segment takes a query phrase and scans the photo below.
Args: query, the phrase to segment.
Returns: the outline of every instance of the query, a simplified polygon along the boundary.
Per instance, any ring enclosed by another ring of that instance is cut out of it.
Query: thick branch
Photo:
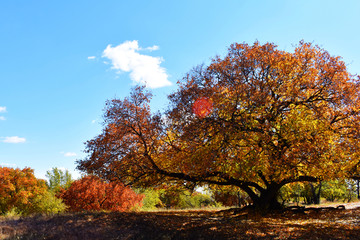
[[[259,171],[257,172],[262,181],[263,181],[268,188],[269,184],[269,183],[263,174],[262,171]]]
[[[306,181],[307,182],[317,182],[319,179],[316,178],[311,176],[300,176],[296,178],[291,178],[285,179],[280,182],[280,185],[284,185],[289,183],[298,182]]]

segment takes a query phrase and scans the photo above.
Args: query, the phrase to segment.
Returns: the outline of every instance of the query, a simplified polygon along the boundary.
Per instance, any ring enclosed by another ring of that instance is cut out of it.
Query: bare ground
[[[201,210],[195,211],[134,212],[126,213],[87,213],[65,214],[51,216],[41,216],[25,217],[17,219],[0,219],[0,239],[122,239],[161,239],[165,240],[176,239],[303,239],[360,239],[360,210],[359,203],[348,205],[346,210],[331,210],[327,209],[306,211],[305,213],[297,213],[290,211],[274,213],[263,216],[249,211],[205,211]]]

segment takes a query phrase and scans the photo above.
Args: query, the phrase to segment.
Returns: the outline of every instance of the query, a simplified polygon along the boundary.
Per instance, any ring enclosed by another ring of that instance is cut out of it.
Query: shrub
[[[142,202],[142,209],[145,210],[151,210],[155,209],[159,207],[163,207],[163,204],[160,198],[160,191],[158,190],[152,189],[148,188],[150,189],[142,189],[137,191],[145,196]]]
[[[32,205],[31,212],[34,213],[43,213],[48,214],[59,213],[65,211],[67,207],[66,206],[63,202],[62,199],[56,197],[55,194],[51,191],[46,191],[45,193],[37,196],[36,197],[33,202],[34,204]]]
[[[145,196],[137,194],[131,189],[120,183],[112,182],[106,182],[95,176],[86,176],[73,182],[67,190],[63,189],[58,195],[69,208],[70,211],[97,210],[124,211],[132,210],[141,207],[143,198]]]

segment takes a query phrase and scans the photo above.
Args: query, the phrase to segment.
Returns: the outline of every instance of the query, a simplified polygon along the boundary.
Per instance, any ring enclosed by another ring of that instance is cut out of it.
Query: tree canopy
[[[191,71],[180,81],[178,90],[169,96],[169,108],[164,114],[152,113],[149,106],[151,94],[142,87],[136,87],[128,98],[108,101],[105,109],[103,133],[86,143],[87,158],[78,161],[78,169],[112,180],[119,180],[125,184],[156,185],[165,182],[175,182],[183,184],[205,184],[223,186],[237,186],[248,194],[256,206],[263,208],[275,208],[279,206],[276,198],[281,187],[286,184],[299,181],[314,181],[346,176],[355,169],[359,161],[359,99],[359,77],[348,72],[345,64],[340,57],[332,56],[325,50],[310,43],[300,42],[293,52],[280,51],[275,44],[270,43],[262,44],[256,42],[252,45],[244,44],[232,44],[225,57],[216,56],[208,66],[198,66]]]

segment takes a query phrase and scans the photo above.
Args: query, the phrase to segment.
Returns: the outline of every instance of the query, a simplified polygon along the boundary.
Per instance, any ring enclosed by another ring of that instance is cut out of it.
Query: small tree
[[[61,190],[59,189],[65,189],[69,188],[71,184],[74,180],[73,180],[71,175],[67,169],[64,171],[56,167],[51,170],[52,171],[47,171],[46,176],[48,179],[48,183],[49,189],[55,193],[57,193]]]
[[[338,200],[342,200],[346,198],[348,190],[348,185],[347,187],[346,181],[340,179],[337,179],[333,180],[327,181],[323,183],[323,189],[321,193],[322,198],[323,197],[328,201],[334,202],[334,201]]]
[[[345,180],[345,181],[347,185],[346,197],[344,199],[344,203],[345,201],[349,202],[356,198],[356,183],[354,179],[349,179]]]
[[[304,199],[305,204],[320,204],[320,198],[322,190],[322,186],[323,186],[322,182],[320,182],[316,184],[312,183],[307,183],[303,185],[303,189],[301,194]]]

